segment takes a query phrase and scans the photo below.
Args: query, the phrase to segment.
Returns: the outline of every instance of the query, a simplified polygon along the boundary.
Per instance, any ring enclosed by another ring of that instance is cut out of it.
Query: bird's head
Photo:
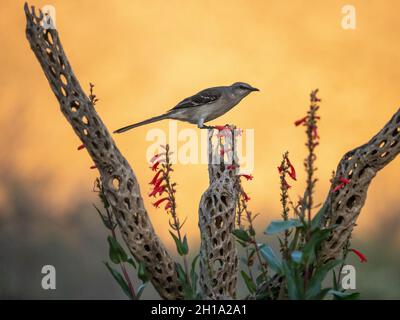
[[[258,91],[260,90],[248,84],[243,82],[237,82],[231,85],[231,87],[232,93],[234,96],[242,98],[254,91]]]

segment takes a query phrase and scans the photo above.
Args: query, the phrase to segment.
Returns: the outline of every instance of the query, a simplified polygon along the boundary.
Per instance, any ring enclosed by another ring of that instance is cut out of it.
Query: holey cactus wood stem
[[[236,298],[236,286],[238,265],[238,261],[234,238],[232,232],[235,226],[235,219],[237,198],[238,194],[236,170],[237,164],[235,145],[236,138],[235,133],[235,127],[221,131],[225,133],[222,138],[220,132],[217,136],[217,141],[213,143],[213,130],[210,130],[208,136],[209,187],[203,194],[200,201],[199,210],[199,225],[201,236],[200,261],[200,285],[205,296],[212,299],[231,299]],[[227,155],[231,155],[229,160]],[[230,152],[225,153],[226,149]]]
[[[325,226],[339,225],[333,231],[331,236],[324,243],[321,251],[320,258],[324,262],[339,257],[351,235],[357,219],[366,200],[369,186],[372,180],[376,175],[378,171],[382,169],[394,159],[399,154],[400,148],[400,108],[385,126],[367,143],[346,153],[339,162],[329,193],[325,202],[327,210],[324,218],[321,223]],[[342,177],[351,181],[343,188],[337,188]]]
[[[98,115],[90,100],[85,94],[76,78],[61,44],[57,30],[44,30],[41,24],[43,15],[36,16],[34,7],[30,8],[25,3],[26,24],[26,35],[30,45],[43,70],[52,90],[60,104],[61,110],[77,135],[82,141],[100,173],[105,194],[119,225],[124,240],[131,253],[136,259],[144,264],[150,276],[152,283],[163,299],[177,299],[182,298],[182,288],[178,280],[174,262],[154,230],[143,203],[138,182],[130,166],[116,146],[106,127]]]

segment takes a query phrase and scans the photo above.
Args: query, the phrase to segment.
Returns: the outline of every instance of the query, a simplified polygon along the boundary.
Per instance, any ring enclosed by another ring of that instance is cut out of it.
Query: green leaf
[[[238,239],[235,240],[241,245],[241,247],[245,248],[249,246],[249,243],[242,241]]]
[[[149,276],[145,267],[143,263],[141,262],[139,263],[138,274],[138,278],[144,282],[144,283],[149,281]]]
[[[183,243],[179,239],[173,232],[169,231],[175,242],[178,254],[181,256],[186,255],[188,252],[188,245],[186,235],[184,236]]]
[[[190,286],[187,282],[186,276],[185,272],[183,268],[179,263],[175,263],[177,274],[178,272],[178,278],[180,282],[182,285],[184,293],[184,298],[187,299],[193,299],[194,294],[195,294]]]
[[[328,203],[324,203],[324,204],[313,218],[311,222],[311,230],[313,231],[319,228],[323,218],[327,212],[329,206]]]
[[[292,260],[297,263],[300,263],[302,259],[302,252],[297,250],[296,250],[292,252],[291,255]]]
[[[250,293],[252,293],[252,294],[256,292],[256,286],[253,281],[247,273],[243,271],[241,271],[241,274],[246,285]]]
[[[293,237],[293,239],[290,244],[289,246],[289,250],[292,251],[296,249],[297,247],[298,241],[300,234],[300,229],[298,228],[296,228],[295,233]]]
[[[296,275],[296,270],[292,268],[289,264],[284,261],[283,260],[282,266],[283,272],[285,276],[286,281],[288,290],[288,295],[289,299],[294,300],[298,300],[302,299],[302,291],[303,283],[299,280],[300,276]]]
[[[187,239],[187,237],[188,236],[184,235],[183,242],[182,247],[183,245],[183,254],[186,255],[188,254],[189,250]]]
[[[267,262],[269,267],[273,270],[278,273],[281,273],[282,271],[282,263],[281,259],[276,256],[271,247],[270,247],[266,245],[262,245],[260,248],[260,252],[262,256]]]
[[[138,287],[136,295],[137,299],[139,300],[144,290],[147,285],[148,282],[144,282],[146,283],[143,283]]]
[[[122,246],[119,243],[113,236],[108,236],[107,241],[108,239],[109,247],[109,256],[112,262],[116,263],[114,264],[118,264],[121,262],[126,262],[128,259],[128,257]]]
[[[317,295],[310,299],[315,300],[323,300],[327,294],[328,294],[331,289],[332,288],[325,288],[321,290]]]
[[[329,293],[333,295],[336,299],[341,300],[355,300],[359,298],[360,294],[359,292],[345,292],[334,290],[330,290]]]
[[[125,261],[132,265],[135,269],[137,268],[136,264],[134,260],[131,256],[128,256],[128,259]]]
[[[296,219],[292,219],[288,220],[276,220],[271,222],[264,232],[265,234],[270,235],[278,233],[292,228],[299,227],[303,225],[302,222]]]
[[[332,260],[317,269],[311,279],[306,293],[306,299],[310,299],[315,296],[318,295],[321,290],[321,287],[322,283],[326,276],[328,272],[338,265],[344,261],[340,260]]]
[[[305,245],[302,251],[303,251],[303,261],[305,265],[309,265],[313,263],[315,261],[316,257],[316,252],[320,245],[322,241],[326,239],[329,235],[331,231],[326,229],[324,230],[317,230],[313,232],[310,239]]]
[[[198,276],[195,269],[196,267],[196,263],[200,255],[197,255],[193,260],[192,262],[190,274],[193,291],[194,292],[198,291],[197,290],[197,286]]]
[[[121,274],[116,270],[109,265],[108,262],[104,262],[105,265],[113,277],[120,286],[126,295],[131,299],[133,299],[129,287],[127,283]]]
[[[267,271],[263,271],[265,272],[261,272],[256,278],[256,283],[258,286],[262,284],[265,280],[267,276]]]
[[[106,198],[106,197],[103,192],[99,192],[99,197],[101,201],[102,202],[105,209],[109,208],[110,206]]]
[[[232,234],[237,238],[242,241],[247,242],[250,240],[250,237],[248,233],[243,229],[236,229],[232,231]]]
[[[335,270],[332,270],[333,276],[333,288],[336,292],[338,289],[338,283],[336,274]]]
[[[93,206],[98,213],[105,227],[110,230],[112,229],[112,226],[110,222],[106,216],[104,216],[100,209],[94,204],[93,205]]]

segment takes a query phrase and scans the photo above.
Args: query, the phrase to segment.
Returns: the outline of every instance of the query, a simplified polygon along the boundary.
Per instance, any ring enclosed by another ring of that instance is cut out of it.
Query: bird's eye
[[[246,90],[247,88],[245,86],[241,85],[238,87],[243,90]]]

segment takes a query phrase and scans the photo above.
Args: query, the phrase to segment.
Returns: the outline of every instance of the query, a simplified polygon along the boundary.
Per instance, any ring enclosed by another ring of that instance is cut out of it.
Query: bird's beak
[[[257,88],[252,87],[251,90],[252,91],[261,91]]]

